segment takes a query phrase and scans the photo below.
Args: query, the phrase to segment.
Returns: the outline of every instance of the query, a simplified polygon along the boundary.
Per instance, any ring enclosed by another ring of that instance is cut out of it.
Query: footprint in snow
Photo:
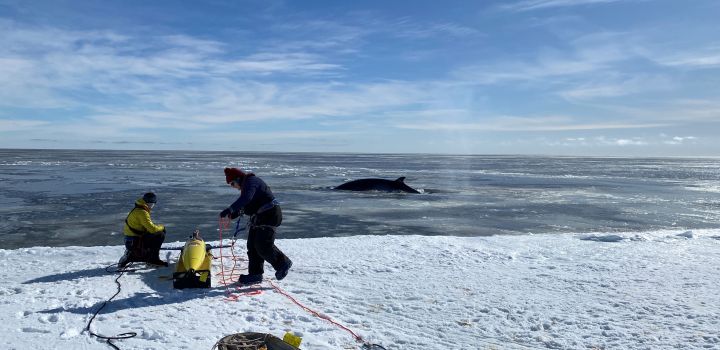
[[[49,331],[41,329],[30,327],[26,327],[21,329],[21,331],[25,333],[50,333]]]
[[[44,315],[40,317],[39,318],[38,320],[42,323],[55,323],[59,321],[60,319],[60,317],[58,315],[54,314],[50,315]]]

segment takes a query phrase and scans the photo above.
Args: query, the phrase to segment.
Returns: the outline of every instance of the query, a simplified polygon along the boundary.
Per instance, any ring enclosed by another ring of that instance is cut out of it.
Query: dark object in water
[[[395,180],[390,180],[374,178],[361,179],[348,182],[334,188],[337,190],[364,191],[375,191],[396,192],[419,193],[420,192],[410,187],[404,183],[405,177],[400,177]]]

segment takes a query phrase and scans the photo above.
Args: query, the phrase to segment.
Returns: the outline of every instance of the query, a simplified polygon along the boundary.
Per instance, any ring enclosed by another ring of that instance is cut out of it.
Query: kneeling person
[[[165,229],[164,225],[157,225],[153,223],[150,215],[152,209],[157,202],[157,197],[153,192],[148,192],[135,201],[135,206],[130,212],[125,221],[124,230],[126,252],[120,260],[118,264],[118,268],[123,268],[131,262],[145,262],[149,264],[163,266],[168,266],[168,262],[162,261],[159,257],[159,250],[165,238]]]

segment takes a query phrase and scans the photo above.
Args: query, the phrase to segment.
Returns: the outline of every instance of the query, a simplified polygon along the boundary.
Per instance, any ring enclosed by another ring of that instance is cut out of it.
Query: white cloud
[[[37,127],[49,124],[49,122],[45,121],[29,120],[7,119],[0,119],[0,132],[17,131],[28,130],[33,129]]]
[[[690,125],[696,123],[716,123],[720,122],[720,102],[716,99],[667,99],[665,100],[655,100],[645,103],[640,103],[632,105],[629,103],[623,105],[603,103],[596,106],[606,110],[613,114],[630,116],[637,119],[652,120],[662,123],[680,125]]]
[[[625,138],[621,138],[601,136],[590,138],[581,137],[577,138],[565,138],[560,143],[550,142],[551,145],[560,145],[566,147],[574,147],[578,146],[589,147],[596,147],[601,146],[605,147],[612,146],[622,147],[631,146],[649,146],[651,142],[641,137]]]
[[[453,131],[466,131],[470,132],[477,131],[564,131],[587,130],[627,129],[650,128],[667,126],[670,124],[664,123],[643,123],[621,122],[609,122],[597,123],[577,121],[575,118],[560,116],[540,117],[507,117],[501,117],[487,118],[481,121],[475,122],[422,122],[401,124],[397,124],[396,127],[405,129],[426,130]]]
[[[423,23],[416,21],[409,17],[404,17],[393,22],[380,24],[374,27],[379,31],[386,31],[392,35],[402,38],[424,39],[439,36],[447,36],[459,38],[480,35],[481,33],[479,30],[466,26],[455,23]]]
[[[263,53],[249,56],[239,60],[221,63],[216,69],[218,73],[228,74],[232,74],[240,72],[252,72],[261,74],[276,73],[293,73],[300,74],[335,71],[342,68],[340,65],[321,62],[322,58],[317,55],[302,53]]]
[[[329,138],[342,138],[342,137],[354,134],[354,132],[340,131],[324,131],[302,130],[296,130],[292,131],[262,132],[237,132],[219,133],[215,132],[207,134],[209,140],[218,140],[229,141],[241,139],[247,141],[266,141],[270,140],[277,141],[281,140],[304,139]]]
[[[196,52],[201,52],[207,54],[223,53],[227,48],[227,44],[214,40],[202,39],[185,35],[171,35],[158,38],[165,41],[167,46],[172,47],[181,47],[190,49]]]
[[[623,0],[525,0],[518,2],[502,6],[503,9],[513,11],[526,11],[549,8],[578,6],[605,3],[611,3]]]
[[[631,43],[634,39],[626,33],[608,32],[601,32],[583,36],[569,42],[573,47],[568,50],[562,50],[551,48],[545,48],[537,52],[533,52],[524,60],[509,61],[505,60],[467,66],[457,69],[452,73],[455,78],[474,84],[491,84],[518,81],[538,83],[546,86],[556,82],[547,78],[562,77],[587,79],[597,77],[602,77],[609,71],[618,72],[614,67],[623,62],[637,56],[637,48]]]
[[[675,136],[668,140],[665,140],[663,143],[670,145],[681,145],[687,141],[693,141],[697,139],[697,137],[693,136],[687,136],[683,137],[677,136]]]
[[[196,77],[208,77],[226,74],[255,72],[261,74],[276,72],[303,74],[307,71],[336,70],[339,65],[322,62],[323,58],[319,55],[303,52],[257,53],[238,59],[228,59],[225,55],[228,48],[224,43],[181,35],[138,37],[123,36],[110,32],[83,32],[62,30],[53,28],[28,28],[20,27],[10,22],[5,22],[3,28],[9,33],[0,38],[0,52],[6,57],[20,57],[25,60],[40,63],[45,67],[40,73],[51,74],[59,71],[63,73],[72,68],[72,73],[88,75],[92,74],[98,79],[103,79],[105,75],[173,78]]]
[[[649,144],[645,141],[637,139],[615,139],[613,140],[608,140],[607,142],[611,144],[614,144],[620,146],[642,146],[647,145]]]
[[[668,79],[660,76],[649,76],[640,74],[630,77],[617,74],[609,74],[605,76],[589,82],[584,82],[577,86],[571,87],[560,91],[559,94],[563,97],[570,100],[585,100],[597,98],[615,97],[641,93],[666,90],[670,90],[673,85]]]
[[[677,56],[662,58],[658,60],[658,63],[665,65],[688,68],[712,68],[720,66],[720,53],[716,52],[714,53],[708,53],[686,54],[681,56]]]
[[[9,34],[0,36],[0,105],[27,108],[112,108],[112,102],[123,100],[126,109],[157,108],[157,101],[172,100],[172,96],[187,95],[195,86],[218,87],[229,87],[243,90],[280,73],[285,77],[322,75],[326,77],[342,70],[340,65],[326,62],[324,57],[316,54],[301,52],[271,53],[267,52],[250,54],[240,58],[227,57],[224,43],[178,35],[141,38],[118,35],[110,32],[82,32],[61,30],[52,28],[26,28],[5,20],[0,24]],[[198,91],[196,96],[204,95],[205,104],[219,104],[209,92]]]
[[[641,146],[664,145],[681,145],[698,140],[698,138],[694,136],[680,136],[668,137],[667,135],[661,134],[659,138],[636,137],[628,138],[618,138],[602,136],[591,138],[585,138],[581,137],[573,138],[566,138],[560,143],[564,146],[619,146],[623,147],[628,146]]]

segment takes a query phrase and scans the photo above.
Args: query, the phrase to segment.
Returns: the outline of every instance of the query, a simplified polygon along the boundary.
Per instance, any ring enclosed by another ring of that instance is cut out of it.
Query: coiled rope
[[[237,350],[241,349],[248,350],[267,349],[266,344],[270,334],[250,333],[229,335],[217,341],[211,350],[226,350],[230,349]]]

